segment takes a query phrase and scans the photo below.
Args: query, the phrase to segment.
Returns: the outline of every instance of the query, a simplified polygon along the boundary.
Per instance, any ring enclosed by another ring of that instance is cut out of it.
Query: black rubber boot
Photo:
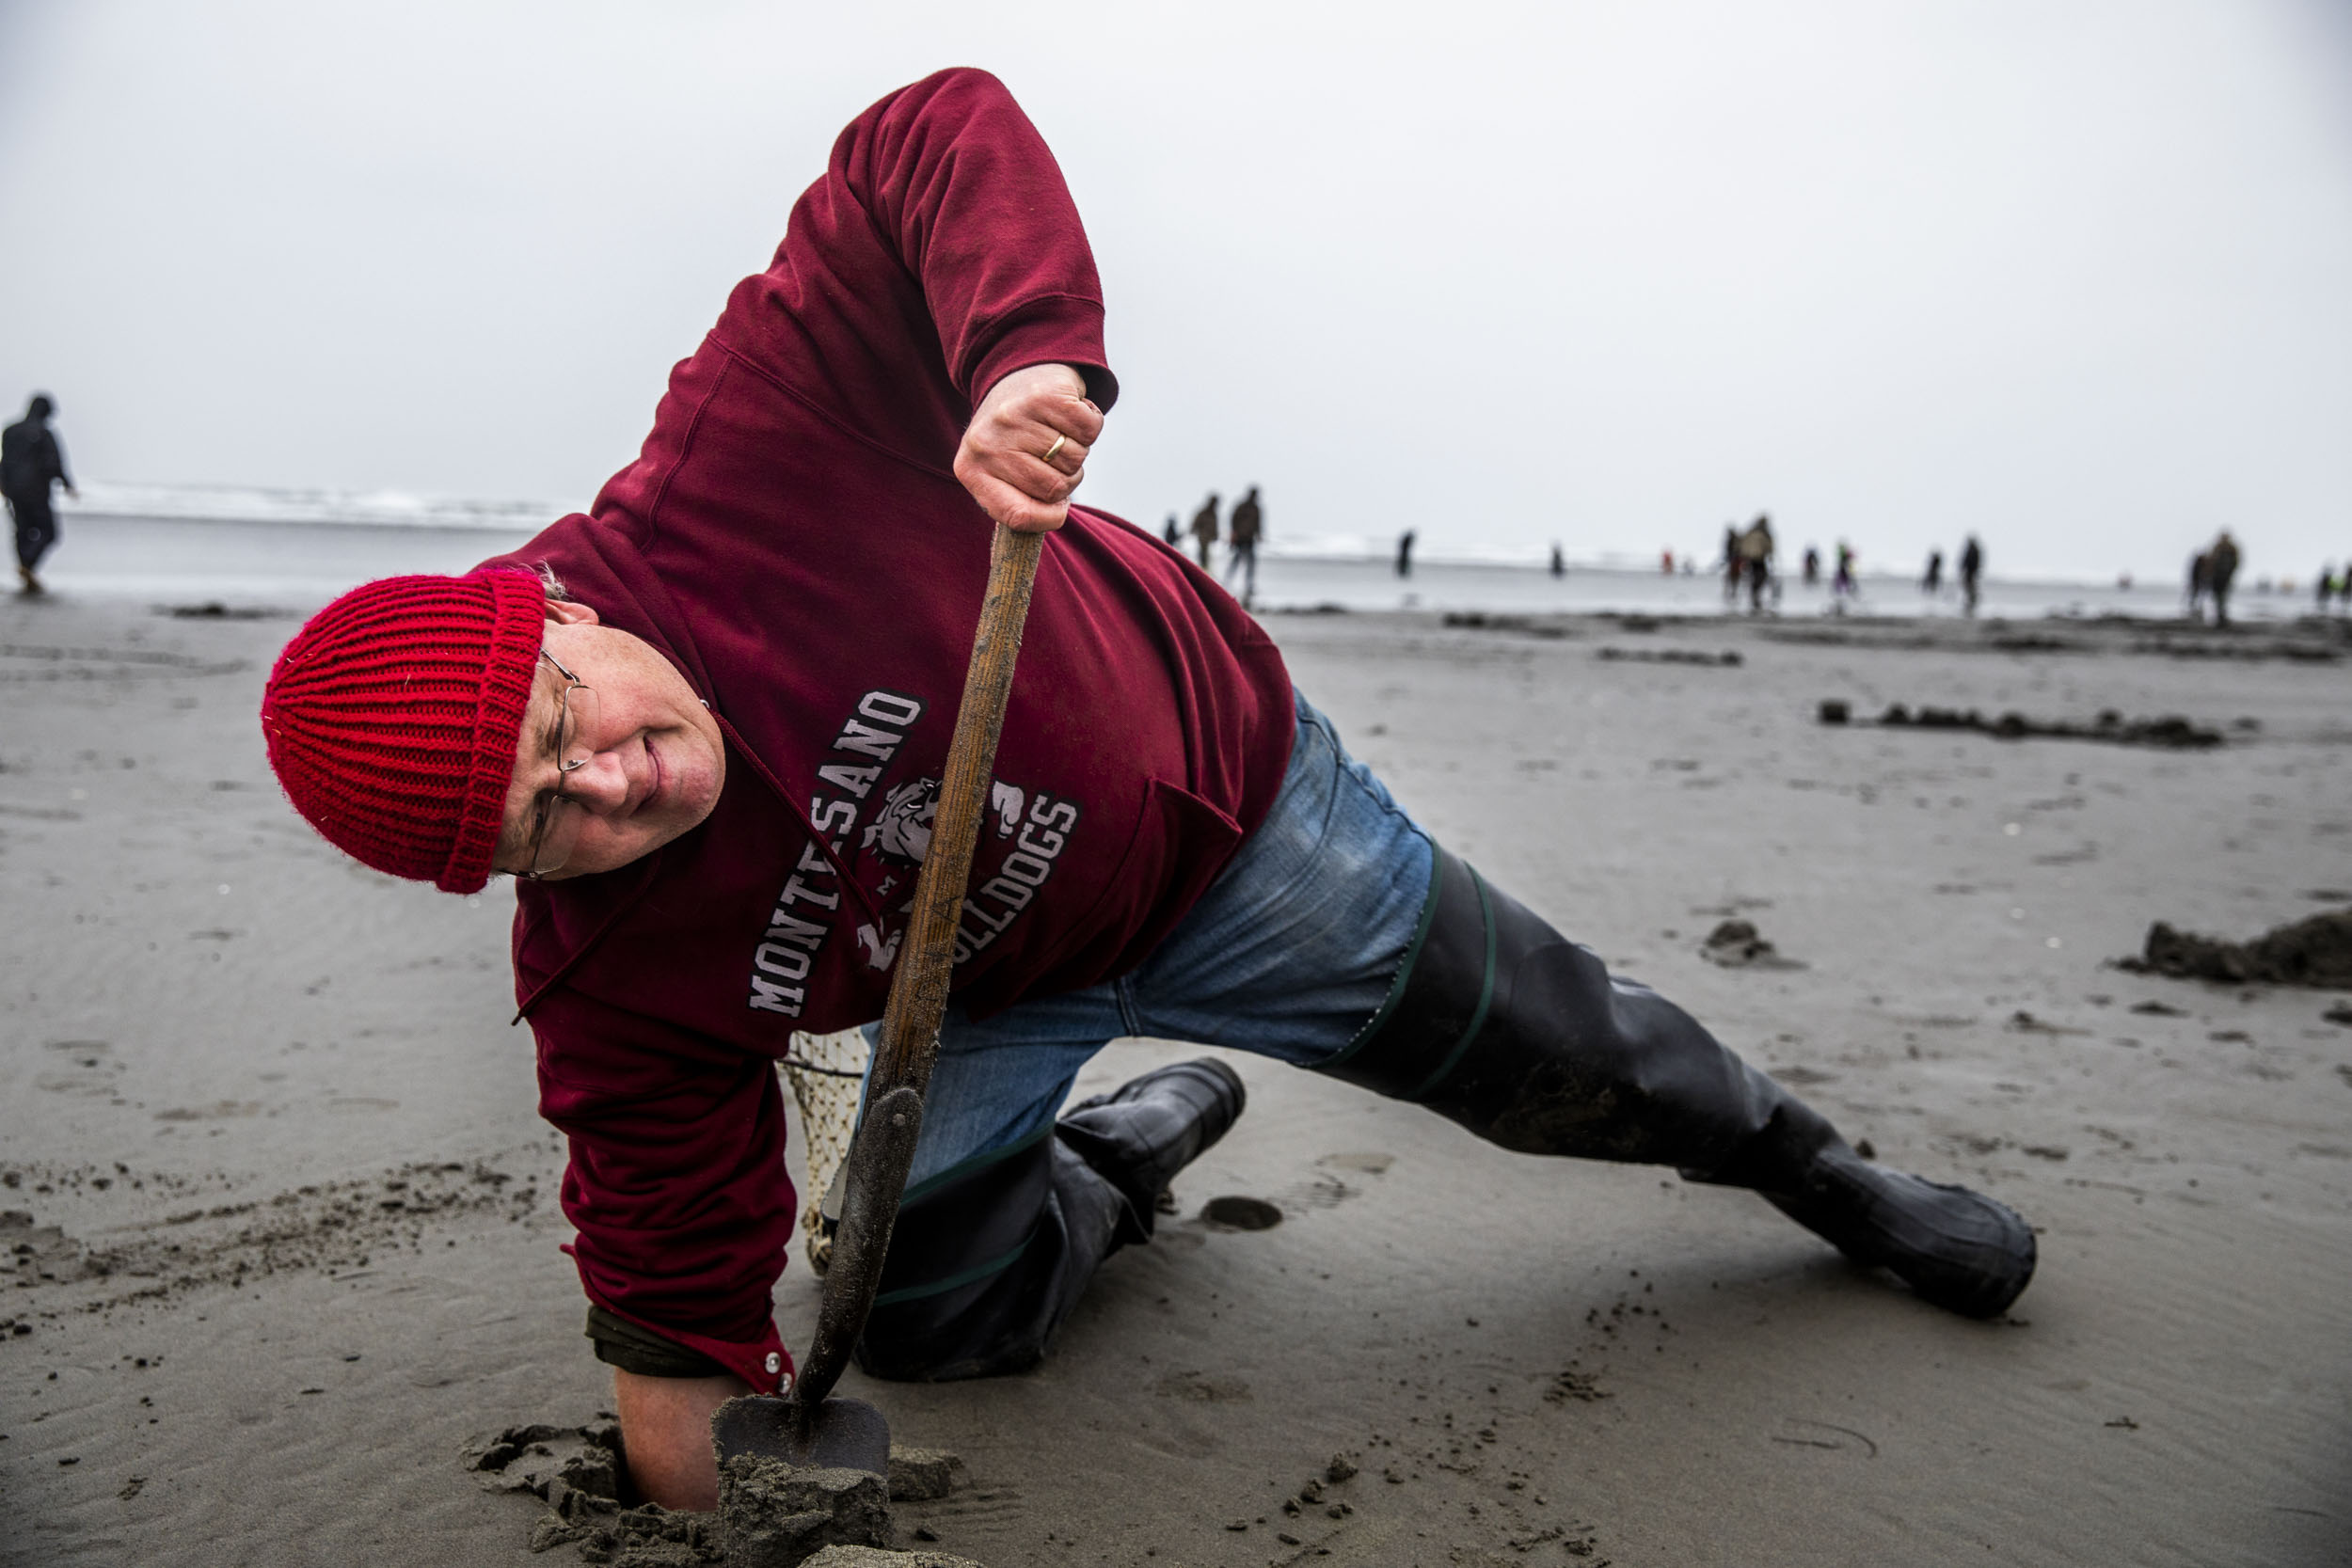
[[[1322,1070],[1386,1095],[1425,1104],[1498,1146],[1524,1152],[1675,1165],[1693,1180],[1750,1187],[1852,1258],[1897,1272],[1927,1301],[1974,1317],[1998,1314],[2026,1288],[2036,1259],[2031,1230],[2008,1208],[1962,1188],[1942,1186],[1863,1161],[1822,1117],[1717,1041],[1688,1014],[1645,987],[1610,975],[1598,958],[1482,879],[1467,863],[1439,847],[1432,896],[1396,987],[1361,1038]]]
[[[2030,1282],[2039,1252],[2030,1227],[2010,1208],[1964,1187],[1934,1182],[1865,1159],[1811,1109],[1788,1097],[1768,1127],[1723,1168],[1682,1173],[1693,1180],[1751,1188],[1857,1262],[1887,1269],[1904,1280],[1921,1299],[1963,1315],[1987,1319],[2003,1313]]]
[[[872,1313],[857,1348],[857,1361],[870,1375],[894,1380],[947,1381],[1016,1372],[1035,1364],[1104,1259],[1125,1243],[1150,1240],[1154,1201],[1179,1169],[1223,1135],[1241,1113],[1246,1094],[1238,1077],[1220,1062],[1205,1059],[1158,1069],[1073,1108],[1059,1123],[1019,1145],[977,1158],[911,1187],[902,1200]]]
[[[1121,1240],[1143,1241],[1152,1236],[1157,1201],[1178,1171],[1219,1141],[1246,1108],[1247,1091],[1239,1076],[1219,1059],[1204,1057],[1167,1067],[1139,1076],[1109,1093],[1089,1098],[1066,1111],[1057,1125],[1057,1135],[1124,1196],[1135,1228]]]

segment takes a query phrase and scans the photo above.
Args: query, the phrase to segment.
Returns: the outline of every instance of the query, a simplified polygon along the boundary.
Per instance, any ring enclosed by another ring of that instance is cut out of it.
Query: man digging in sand
[[[580,514],[467,576],[400,578],[355,589],[303,626],[273,669],[262,714],[271,761],[293,804],[328,839],[376,869],[471,894],[498,871],[518,878],[513,951],[520,1009],[536,1033],[543,1114],[570,1138],[563,1195],[598,1356],[612,1364],[634,1480],[656,1501],[707,1508],[716,1491],[707,1418],[728,1396],[789,1386],[770,1300],[795,1223],[775,1064],[794,1030],[836,1031],[880,1016],[929,829],[987,567],[992,521],[1057,534],[1044,552],[958,941],[956,984],[914,1167],[860,1360],[886,1379],[979,1377],[1033,1364],[1104,1256],[1151,1235],[1156,1196],[1242,1112],[1240,1080],[1210,1058],[1161,1069],[1057,1116],[1079,1068],[1113,1037],[1149,1035],[1247,1050],[1423,1104],[1512,1150],[1675,1164],[1694,1180],[1751,1188],[1858,1260],[1888,1267],[1928,1301],[1976,1317],[2003,1311],[2032,1275],[2032,1235],[2005,1206],[1866,1162],[1826,1122],[1651,990],[1624,980],[1428,838],[1292,686],[1273,643],[1206,573],[1137,528],[1070,503],[1114,399],[1095,265],[1060,173],[1033,127],[993,77],[955,70],[891,94],[846,129],[767,271],[741,283],[702,347],[677,367],[642,453]]]

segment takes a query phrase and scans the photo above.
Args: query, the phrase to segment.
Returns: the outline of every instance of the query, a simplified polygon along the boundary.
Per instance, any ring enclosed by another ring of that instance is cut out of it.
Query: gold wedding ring
[[[1054,458],[1067,442],[1067,435],[1057,434],[1057,438],[1047,450],[1042,453],[1041,461],[1050,464]]]

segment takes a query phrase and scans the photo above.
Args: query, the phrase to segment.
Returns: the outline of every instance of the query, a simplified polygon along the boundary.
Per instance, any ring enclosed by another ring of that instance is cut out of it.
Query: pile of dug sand
[[[2234,983],[2265,983],[2329,989],[2352,989],[2352,909],[2323,913],[2279,927],[2249,942],[2241,943],[2184,932],[2160,920],[2151,927],[2141,956],[2118,960],[2118,966],[2131,972]]]
[[[548,1506],[531,1529],[530,1549],[535,1554],[576,1544],[580,1561],[613,1568],[979,1568],[964,1559],[930,1551],[900,1552],[886,1549],[891,1537],[890,1502],[935,1500],[950,1495],[961,1474],[961,1461],[944,1451],[893,1447],[888,1480],[857,1470],[791,1465],[740,1454],[721,1465],[719,1508],[710,1513],[665,1510],[658,1505],[624,1506],[622,1483],[626,1469],[618,1423],[607,1415],[585,1426],[521,1425],[468,1443],[461,1454],[485,1490],[532,1494]]]

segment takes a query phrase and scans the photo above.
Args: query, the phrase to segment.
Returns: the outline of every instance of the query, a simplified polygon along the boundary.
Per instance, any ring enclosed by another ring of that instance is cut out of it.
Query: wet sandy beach
[[[2342,1560],[2352,1537],[2352,1029],[2324,1019],[2344,993],[2203,985],[2118,972],[2154,920],[2234,938],[2352,901],[2352,645],[2337,626],[2197,634],[2137,625],[1560,620],[1451,628],[1433,616],[1295,615],[1271,620],[1299,682],[1422,822],[1527,903],[1685,1006],[1894,1163],[2001,1196],[2041,1228],[2041,1276],[2004,1323],[1960,1322],[1854,1271],[1749,1195],[1685,1184],[1671,1172],[1516,1158],[1413,1109],[1244,1056],[1249,1114],[1175,1189],[1184,1217],[1110,1262],[1044,1366],[1019,1379],[935,1386],[850,1385],[883,1406],[901,1439],[961,1453],[970,1484],[898,1520],[985,1564],[1522,1563],[2272,1563]],[[523,1420],[580,1424],[610,1405],[554,1204],[562,1150],[535,1116],[529,1031],[511,1027],[504,887],[461,901],[353,868],[291,815],[269,780],[253,715],[262,676],[294,619],[177,620],[136,604],[64,600],[0,604],[0,1562],[524,1564],[536,1502],[481,1491],[458,1456],[469,1436]],[[1867,719],[1898,701],[2070,721],[2181,715],[2225,736],[2203,752],[1819,723],[1823,698]],[[1699,949],[1726,918],[1750,920],[1786,964],[1726,969]],[[1080,1080],[1085,1094],[1190,1048],[1130,1041]],[[796,1256],[776,1294],[787,1342],[804,1343],[816,1286]],[[1278,1204],[1279,1227],[1232,1231],[1198,1216],[1231,1194]],[[1298,1498],[1337,1453],[1358,1473]]]

